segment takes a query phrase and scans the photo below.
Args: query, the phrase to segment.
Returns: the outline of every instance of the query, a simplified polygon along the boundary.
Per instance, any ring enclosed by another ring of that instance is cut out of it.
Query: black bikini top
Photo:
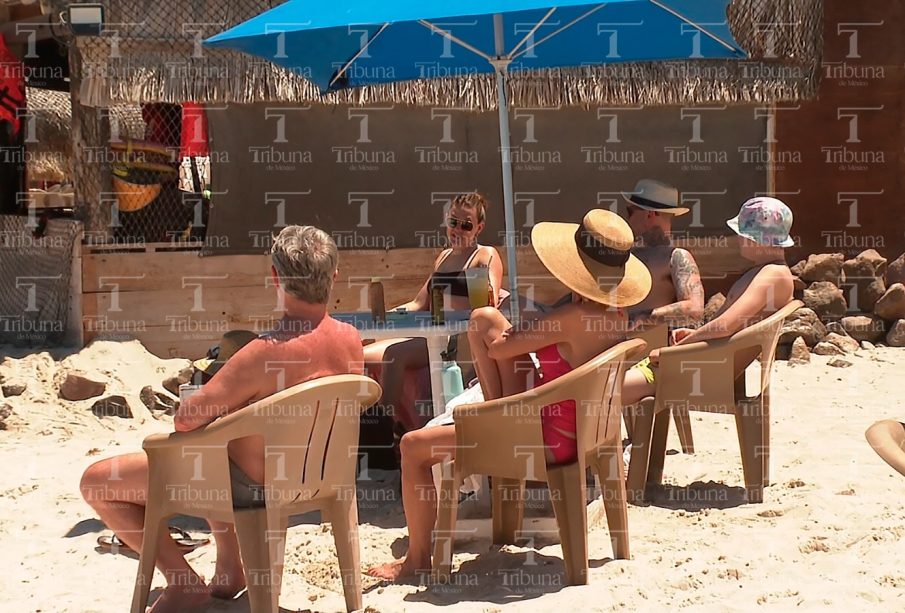
[[[431,276],[428,289],[432,292],[435,286],[443,287],[444,291],[448,288],[451,295],[455,296],[468,297],[468,291],[465,270],[469,268],[471,263],[480,250],[480,248],[476,248],[465,264],[462,270],[450,272],[434,272]],[[446,258],[437,265],[441,265]]]

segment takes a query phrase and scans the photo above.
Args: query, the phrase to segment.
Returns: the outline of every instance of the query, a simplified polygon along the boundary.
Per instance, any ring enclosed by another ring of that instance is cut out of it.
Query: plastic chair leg
[[[442,481],[438,499],[438,508],[437,519],[434,534],[434,545],[432,559],[432,577],[435,582],[444,582],[448,580],[451,570],[458,502],[458,492],[462,479],[453,468],[451,476],[445,476]]]
[[[272,536],[267,533],[267,515],[264,509],[235,511],[235,525],[242,561],[245,571],[249,603],[251,613],[277,613],[278,608],[274,606],[274,597],[269,540]]]
[[[688,454],[694,454],[694,449],[693,437],[689,410],[685,407],[674,407],[672,411],[678,435],[683,453]]]
[[[358,509],[356,493],[354,487],[349,491],[340,491],[336,499],[330,507],[328,514],[333,530],[335,546],[339,563],[347,611],[361,610],[363,608],[362,595],[359,535],[358,530]]]
[[[588,572],[587,517],[586,480],[584,468],[577,463],[548,468],[548,483],[562,545],[567,585],[586,585]]]
[[[654,399],[649,397],[644,399],[637,405],[637,411],[635,419],[627,486],[627,499],[629,503],[638,504],[643,503],[649,466],[654,417]]]
[[[167,518],[160,516],[154,511],[161,506],[149,488],[141,550],[131,609],[132,613],[144,613],[146,609],[157,556],[160,535],[166,530],[165,526]]]
[[[630,559],[627,501],[624,474],[623,450],[621,442],[616,440],[615,444],[602,446],[597,451],[594,468],[601,485],[601,494],[605,510],[615,559]]]
[[[654,417],[654,421],[653,434],[651,440],[649,465],[648,470],[647,483],[661,484],[662,480],[666,449],[670,417],[670,411],[666,409],[657,412]]]
[[[525,482],[514,479],[493,478],[492,507],[492,542],[496,544],[514,544],[522,525],[524,509],[524,502]]]
[[[763,502],[764,470],[763,452],[764,448],[762,415],[758,407],[751,405],[737,407],[736,420],[748,503],[759,503]]]

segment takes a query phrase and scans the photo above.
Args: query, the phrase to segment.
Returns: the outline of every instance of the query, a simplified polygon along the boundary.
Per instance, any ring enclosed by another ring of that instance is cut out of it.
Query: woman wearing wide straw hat
[[[537,224],[532,231],[532,244],[540,260],[556,278],[573,292],[573,300],[538,319],[525,322],[521,330],[514,330],[501,312],[493,307],[473,311],[469,339],[485,399],[490,400],[522,392],[533,386],[554,380],[626,338],[627,317],[624,309],[643,300],[651,289],[651,276],[644,264],[629,253],[635,239],[627,222],[606,210],[591,210],[580,224],[545,222]],[[391,580],[430,568],[430,537],[437,516],[431,472],[432,465],[446,459],[455,445],[455,425],[447,425],[413,431],[404,436],[401,443],[403,503],[409,528],[409,551],[403,559],[369,569],[369,574]],[[567,463],[576,459],[575,422],[575,399],[543,407],[542,425],[548,463]],[[541,367],[537,371],[529,355],[535,352]]]

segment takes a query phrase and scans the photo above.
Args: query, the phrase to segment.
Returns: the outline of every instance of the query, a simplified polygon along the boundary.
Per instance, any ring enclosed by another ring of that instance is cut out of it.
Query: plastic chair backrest
[[[778,337],[784,320],[804,304],[796,300],[791,302],[769,316],[736,333],[730,338],[667,348],[662,351],[657,379],[656,402],[676,408],[677,404],[689,410],[723,413],[734,412],[738,402],[747,398],[744,374],[746,369],[754,360],[759,359],[761,367],[760,384],[752,398],[767,396]]]
[[[339,375],[317,379],[291,387],[242,409],[247,435],[263,437],[265,453],[265,499],[269,508],[336,495],[336,486],[355,484],[360,416],[363,407],[369,406],[379,397],[380,387],[371,379],[358,375]]]

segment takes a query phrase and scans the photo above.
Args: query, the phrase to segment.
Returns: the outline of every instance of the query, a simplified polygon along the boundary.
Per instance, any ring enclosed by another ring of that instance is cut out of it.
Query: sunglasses
[[[474,229],[474,223],[469,220],[460,220],[453,217],[448,217],[446,223],[448,227],[454,229],[457,227],[461,228],[463,231],[468,232]]]

